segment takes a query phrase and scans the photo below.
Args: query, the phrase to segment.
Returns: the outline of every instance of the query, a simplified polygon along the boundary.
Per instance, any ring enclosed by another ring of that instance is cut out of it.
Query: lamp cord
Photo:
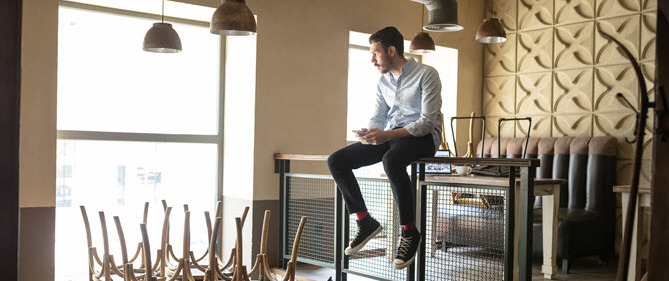
[[[166,1],[162,0],[162,4],[161,19],[161,23],[164,23],[164,2]]]
[[[490,0],[490,18],[493,18],[493,2],[494,1]]]
[[[424,22],[424,16],[425,8],[422,4],[421,6],[422,14],[420,28],[420,32],[422,32],[422,26]]]

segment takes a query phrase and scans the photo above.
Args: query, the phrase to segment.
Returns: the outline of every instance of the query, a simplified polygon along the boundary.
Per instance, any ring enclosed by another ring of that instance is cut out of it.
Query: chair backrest
[[[567,180],[567,184],[561,188],[560,208],[583,209],[591,211],[601,211],[614,215],[615,205],[615,196],[611,189],[615,183],[616,151],[617,141],[614,137],[603,136],[595,137],[530,138],[527,145],[527,158],[540,158],[541,164],[536,171],[536,178],[550,178]],[[525,138],[502,138],[498,146],[497,138],[488,138],[485,142],[484,153],[483,157],[489,157],[516,158],[521,157],[525,144]],[[540,197],[536,197],[535,202],[535,207],[541,207]],[[479,142],[477,151],[481,151],[481,142]]]

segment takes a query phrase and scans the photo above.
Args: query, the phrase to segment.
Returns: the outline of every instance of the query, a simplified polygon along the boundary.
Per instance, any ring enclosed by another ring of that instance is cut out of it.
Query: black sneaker
[[[416,228],[409,230],[402,230],[402,234],[400,238],[399,246],[397,251],[397,255],[393,262],[394,269],[402,269],[406,267],[411,264],[414,260],[416,255],[417,249],[421,242],[422,238],[420,234]]]
[[[345,250],[345,255],[351,255],[357,252],[364,247],[366,243],[379,233],[381,232],[383,228],[380,223],[369,215],[361,220],[356,221],[358,225],[358,230],[357,234],[355,238]]]

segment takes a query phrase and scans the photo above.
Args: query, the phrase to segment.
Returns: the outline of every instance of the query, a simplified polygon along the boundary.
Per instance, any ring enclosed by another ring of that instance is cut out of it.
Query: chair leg
[[[566,259],[562,259],[562,274],[569,274],[569,268],[570,260],[565,258]]]

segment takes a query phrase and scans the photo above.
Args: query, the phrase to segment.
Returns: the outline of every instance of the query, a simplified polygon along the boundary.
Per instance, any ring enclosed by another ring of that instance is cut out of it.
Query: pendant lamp
[[[442,0],[438,1],[432,0],[411,0],[413,1],[425,4],[428,9],[428,24],[424,26],[422,30],[436,32],[453,32],[463,30],[463,26],[458,24],[457,0]]]
[[[490,0],[490,18],[484,19],[483,23],[479,27],[476,34],[476,41],[480,43],[488,44],[495,43],[501,43],[506,41],[506,33],[504,28],[501,23],[498,19],[493,17],[493,5],[492,0]]]
[[[244,0],[224,0],[216,10],[212,17],[210,25],[210,32],[214,34],[225,35],[252,35],[256,34],[256,22],[253,14],[246,4]]]
[[[411,41],[410,47],[409,49],[411,54],[427,54],[435,51],[435,44],[433,40],[428,33],[424,32],[418,32]],[[424,7],[421,6],[423,12],[422,14],[421,23],[421,27],[424,21]]]
[[[143,46],[143,51],[162,53],[176,53],[182,51],[182,45],[179,36],[170,23],[164,23],[164,0],[162,2],[162,7],[161,22],[154,23],[152,27],[147,32],[144,39]]]

